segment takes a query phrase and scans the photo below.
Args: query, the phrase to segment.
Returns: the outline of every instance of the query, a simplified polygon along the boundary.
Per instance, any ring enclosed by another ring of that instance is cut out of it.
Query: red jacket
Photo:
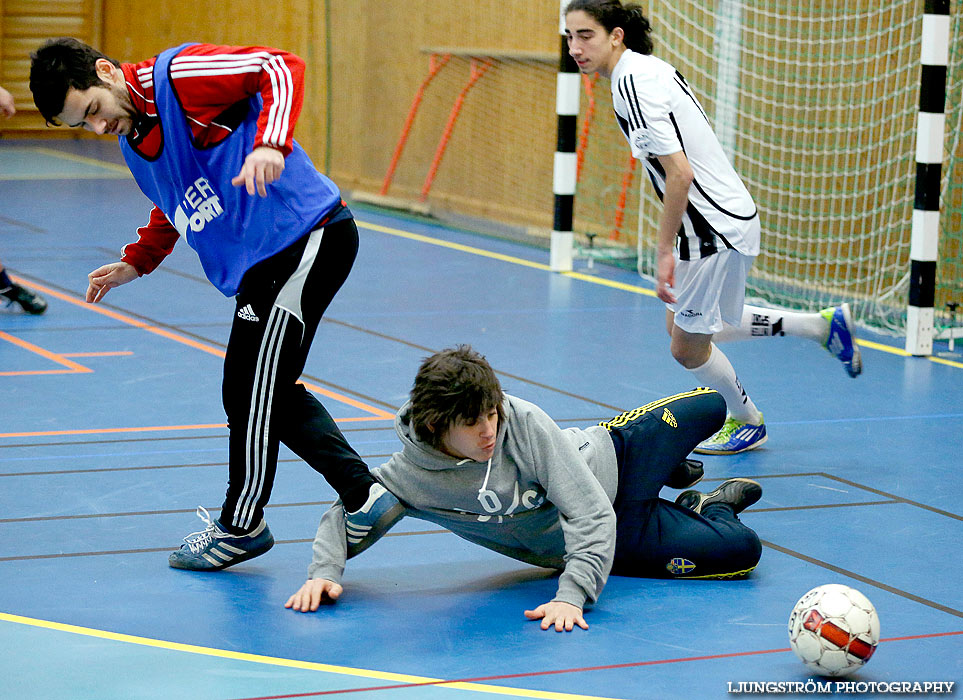
[[[245,114],[235,106],[256,94],[262,95],[263,107],[258,122],[258,132],[251,149],[264,145],[276,148],[287,156],[293,148],[293,130],[303,105],[305,64],[297,55],[271,48],[252,46],[244,47],[198,44],[184,48],[173,60],[171,66],[172,85],[199,147],[210,146],[226,138]],[[157,154],[161,141],[154,101],[153,72],[155,57],[136,64],[122,64],[128,91],[134,107],[142,117],[134,126],[128,138],[134,149],[148,157]],[[151,210],[148,224],[138,229],[139,241],[124,246],[121,260],[130,264],[142,275],[153,271],[173,249],[180,234],[156,206]]]

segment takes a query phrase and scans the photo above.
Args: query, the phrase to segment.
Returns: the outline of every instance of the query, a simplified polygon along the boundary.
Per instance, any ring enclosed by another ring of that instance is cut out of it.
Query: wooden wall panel
[[[29,54],[46,39],[63,36],[73,36],[95,45],[100,41],[102,25],[102,0],[1,0],[0,8],[0,83],[14,96],[18,112],[12,119],[0,121],[0,136],[25,132],[40,132],[46,128],[42,119],[34,108],[29,88]]]
[[[378,192],[416,90],[428,72],[430,48],[445,48],[461,55],[446,66],[427,90],[388,195],[417,199],[454,101],[469,78],[469,54],[502,56],[495,69],[485,75],[467,97],[428,201],[431,205],[480,216],[497,213],[499,219],[550,225],[552,211],[551,172],[555,141],[555,79],[558,51],[558,3],[554,0],[518,0],[509,6],[498,0],[385,2],[381,0],[330,0],[332,59],[330,94],[332,108],[332,175],[344,188]]]
[[[34,35],[95,34],[88,17],[98,16],[100,35],[88,42],[119,61],[137,61],[184,41],[274,45],[300,54],[307,62],[306,104],[294,135],[321,169],[327,171],[345,190],[379,191],[413,97],[428,68],[430,49],[442,47],[459,55],[427,92],[390,194],[417,198],[454,101],[469,75],[470,55],[496,55],[502,58],[468,96],[432,190],[431,205],[455,208],[464,213],[551,224],[551,173],[555,134],[554,97],[558,41],[558,0],[514,0],[508,12],[503,0],[452,2],[448,0],[385,0],[209,0],[200,13],[196,0],[169,0],[149,6],[134,0],[103,0],[102,15],[91,11],[71,25],[61,11],[76,4],[90,5],[94,0],[1,0],[5,18],[11,16],[10,8],[38,8],[27,22],[9,18],[6,24],[15,35],[5,39],[10,74],[24,77],[29,68],[28,53],[40,43]]]
[[[143,12],[143,3],[136,0],[105,0],[103,52],[121,61],[138,61],[185,42],[204,42],[234,45],[265,45],[284,49],[299,55],[308,62],[307,81],[309,88],[306,93],[304,110],[294,135],[310,153],[315,147],[321,102],[314,82],[321,67],[314,65],[315,48],[313,34],[315,5],[322,4],[316,0],[251,0],[244,2],[229,0],[208,0],[199,14],[197,0],[170,0],[152,5],[149,12]]]

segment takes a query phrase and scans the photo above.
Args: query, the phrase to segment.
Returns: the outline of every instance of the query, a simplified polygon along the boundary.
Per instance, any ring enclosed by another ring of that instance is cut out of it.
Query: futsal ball
[[[789,619],[788,629],[791,648],[810,670],[824,676],[844,676],[852,673],[864,665],[872,656],[878,643],[880,630],[878,615],[873,605],[862,593],[848,586],[837,584],[828,584],[814,588],[801,597],[793,609]]]

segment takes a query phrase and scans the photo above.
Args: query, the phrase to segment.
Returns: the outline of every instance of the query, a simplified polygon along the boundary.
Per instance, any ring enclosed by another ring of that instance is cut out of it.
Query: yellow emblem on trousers
[[[672,427],[677,429],[678,425],[674,415],[667,409],[669,408],[665,408],[662,416],[662,420]]]

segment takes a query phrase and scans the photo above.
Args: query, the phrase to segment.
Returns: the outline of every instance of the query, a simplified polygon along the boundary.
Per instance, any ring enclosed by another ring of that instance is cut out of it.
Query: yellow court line
[[[439,246],[511,263],[546,271],[552,271],[548,265],[516,257],[493,252],[484,249],[451,242],[423,235],[361,221],[356,219],[357,225],[374,231]]]
[[[636,285],[632,285],[582,273],[572,272],[564,272],[563,275],[572,278],[596,284],[656,298],[657,296],[654,290]]]
[[[431,237],[357,220],[358,226],[382,233],[482,256],[545,271],[552,271],[550,266],[521,258],[496,253],[479,248],[454,243]],[[587,282],[647,296],[656,297],[655,291],[644,287],[622,283],[591,275],[575,272],[560,272],[561,275]],[[857,338],[857,345],[905,357],[915,357],[903,349]],[[963,369],[963,363],[934,356],[927,356],[923,358],[932,362]]]
[[[192,339],[171,331],[151,325],[131,317],[94,304],[88,304],[87,302],[19,277],[10,276],[17,282],[39,290],[49,295],[80,307],[88,311],[95,312],[121,322],[202,351],[223,359],[225,355],[224,350]],[[308,382],[301,382],[310,390],[340,402],[365,411],[383,419],[394,419],[394,414]]]
[[[497,253],[480,248],[446,241],[428,236],[404,231],[367,222],[355,220],[359,226],[375,231],[472,254],[550,272],[552,271],[550,266],[514,256]],[[640,286],[627,284],[577,272],[562,272],[561,275],[601,285],[650,296],[656,296],[654,291]]]
[[[859,345],[887,353],[903,357],[916,357],[902,348],[895,347],[866,340],[856,339]],[[953,367],[963,369],[963,362],[956,361],[934,356],[925,356],[925,359],[935,363],[942,364]]]
[[[532,690],[467,682],[447,682],[441,679],[363,669],[252,654],[141,637],[32,618],[0,612],[1,621],[155,648],[260,664],[396,682],[400,684],[430,684],[454,689],[517,697],[536,698],[547,700],[617,700],[612,698]]]
[[[10,150],[17,150],[30,151],[77,163],[105,169],[113,173],[125,175],[128,178],[132,178],[130,171],[125,165],[120,165],[106,161],[74,154],[64,152],[53,149],[42,147],[20,147]],[[71,174],[66,176],[72,178],[76,176]]]

